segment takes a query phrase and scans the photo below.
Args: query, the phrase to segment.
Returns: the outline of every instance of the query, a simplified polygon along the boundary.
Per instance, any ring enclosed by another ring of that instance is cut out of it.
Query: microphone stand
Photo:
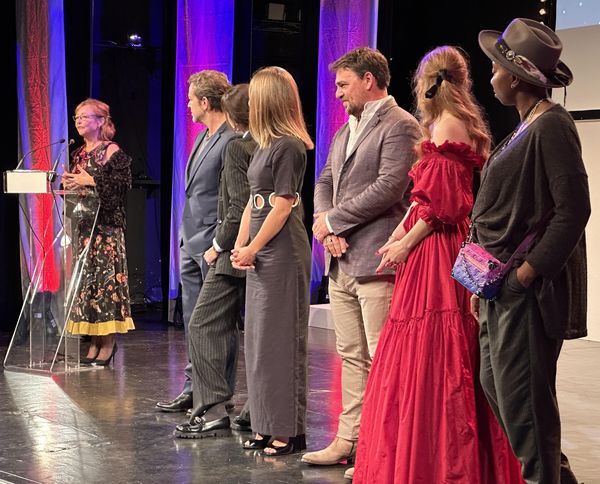
[[[67,145],[64,146],[59,153],[53,165],[51,170],[48,173],[48,180],[51,184],[52,183],[56,180],[57,176],[57,169],[59,161],[64,152],[66,151],[68,147],[75,143],[75,139],[70,139]]]
[[[15,171],[19,169],[26,157],[33,153],[37,151],[57,144],[61,144],[65,142],[66,141],[63,137],[62,139],[33,149],[23,155],[19,161],[15,169]]]

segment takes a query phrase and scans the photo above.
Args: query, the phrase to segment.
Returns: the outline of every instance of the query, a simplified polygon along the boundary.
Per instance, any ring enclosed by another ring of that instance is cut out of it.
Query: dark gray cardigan
[[[587,290],[586,251],[584,230],[591,211],[587,177],[581,154],[581,146],[574,122],[568,112],[561,105],[555,105],[536,119],[531,125],[503,149],[506,140],[493,152],[483,170],[481,184],[473,210],[474,229],[478,241],[493,255],[502,261],[506,261],[533,226],[549,212],[553,213],[545,229],[524,259],[528,261],[540,275],[533,284],[547,336],[560,339],[571,339],[586,336]]]

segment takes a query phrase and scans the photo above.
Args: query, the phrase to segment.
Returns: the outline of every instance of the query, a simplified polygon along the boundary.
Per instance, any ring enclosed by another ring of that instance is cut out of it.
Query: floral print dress
[[[70,316],[67,329],[70,333],[97,336],[102,336],[115,333],[124,333],[135,328],[131,315],[124,231],[125,225],[125,194],[131,186],[131,158],[120,149],[104,162],[106,151],[112,142],[105,142],[88,152],[81,147],[73,153],[70,168],[73,173],[82,168],[94,178],[96,186],[85,189],[80,195],[83,211],[92,210],[101,203],[94,232],[89,236],[93,218],[88,217],[78,220],[74,218],[77,233],[81,234],[76,247],[78,255],[91,243],[83,270],[75,301]]]

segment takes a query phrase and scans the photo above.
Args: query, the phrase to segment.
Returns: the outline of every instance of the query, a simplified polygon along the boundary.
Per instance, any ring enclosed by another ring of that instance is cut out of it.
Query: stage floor
[[[241,442],[251,434],[233,432],[230,438],[188,440],[172,438],[173,427],[184,420],[183,414],[167,414],[154,411],[156,401],[176,396],[181,389],[185,362],[183,331],[159,322],[143,321],[149,315],[141,314],[136,319],[139,330],[119,338],[114,367],[51,377],[4,371],[0,375],[0,483],[264,483],[344,483],[343,474],[345,466],[312,467],[299,463],[299,455],[271,458],[241,449]],[[563,418],[563,447],[579,480],[588,484],[600,484],[600,371],[600,343],[581,340],[566,343],[560,361],[558,383],[559,401]],[[310,327],[309,409],[307,438],[309,450],[321,448],[333,438],[336,428],[336,417],[341,408],[339,370],[333,331]],[[246,388],[242,354],[239,360],[238,393],[233,399],[238,413],[246,399]],[[5,356],[9,334],[0,336],[0,362]]]

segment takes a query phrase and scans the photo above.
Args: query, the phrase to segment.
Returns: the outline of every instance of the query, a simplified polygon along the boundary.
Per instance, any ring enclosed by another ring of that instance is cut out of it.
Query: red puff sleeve
[[[472,185],[474,168],[480,168],[484,161],[482,157],[473,152],[469,145],[465,144],[446,141],[438,147],[432,141],[426,140],[421,144],[422,157],[409,174],[415,184],[411,193],[411,201],[419,204],[413,208],[421,219],[435,228],[442,224],[455,224],[463,220],[470,213],[473,203]]]

